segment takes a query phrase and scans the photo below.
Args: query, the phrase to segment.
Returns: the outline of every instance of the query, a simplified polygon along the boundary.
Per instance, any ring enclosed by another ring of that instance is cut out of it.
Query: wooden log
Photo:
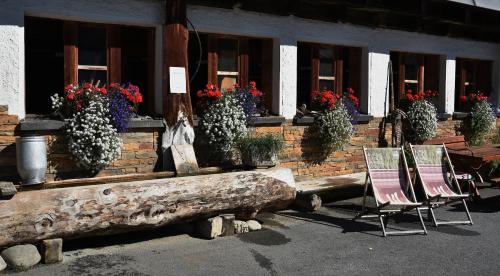
[[[228,173],[119,183],[79,187],[65,188],[23,192],[16,194],[11,200],[0,200],[0,247],[54,238],[70,239],[86,236],[111,234],[157,227],[180,222],[216,216],[222,213],[253,212],[264,210],[276,210],[285,208],[295,200],[296,191],[293,176],[289,169],[273,169],[269,170]]]

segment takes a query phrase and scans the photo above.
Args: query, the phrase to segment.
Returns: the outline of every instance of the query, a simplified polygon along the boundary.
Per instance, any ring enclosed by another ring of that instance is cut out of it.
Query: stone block
[[[247,222],[239,220],[234,220],[234,226],[235,234],[240,234],[249,232],[249,228]]]
[[[260,223],[258,221],[254,220],[250,220],[246,222],[248,226],[249,231],[257,231],[262,229],[262,227]]]
[[[4,270],[7,266],[6,262],[5,262],[1,256],[0,257],[0,272]]]
[[[222,221],[223,221],[221,217],[214,217],[212,218],[211,218],[199,221],[196,224],[196,230],[197,234],[204,238],[211,239],[221,235],[222,231]]]
[[[26,244],[22,245],[17,245],[6,249],[2,251],[0,255],[5,261],[8,265],[15,269],[27,269],[39,263],[41,259],[41,256],[35,246],[30,244]]]
[[[233,214],[223,214],[220,216],[222,219],[222,231],[221,236],[230,236],[234,235],[235,231],[234,226],[235,215]]]
[[[15,187],[12,182],[10,182],[0,181],[0,199],[10,198],[10,197],[14,196],[17,192],[16,188]]]
[[[57,239],[53,239],[43,240],[41,246],[41,250],[43,262],[46,264],[58,263],[63,261],[63,255],[62,250],[63,240],[59,238]]]

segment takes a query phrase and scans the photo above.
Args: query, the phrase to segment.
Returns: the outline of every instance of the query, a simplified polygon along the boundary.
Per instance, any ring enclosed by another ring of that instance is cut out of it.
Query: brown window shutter
[[[319,46],[314,44],[311,48],[311,91],[318,91],[320,90],[319,83],[319,72],[320,68],[319,51]]]
[[[238,40],[239,53],[238,68],[239,85],[243,87],[247,86],[249,81],[248,77],[249,73],[249,50],[248,39],[244,38],[242,38]]]
[[[148,30],[148,51],[147,55],[148,61],[148,71],[149,69],[148,78],[148,89],[147,93],[148,103],[147,110],[148,114],[155,114],[155,28]]]
[[[76,22],[65,21],[63,26],[64,54],[64,85],[73,84],[78,82],[77,76],[78,72],[77,70],[78,54],[77,50],[78,34],[78,26]]]
[[[490,61],[481,60],[476,62],[476,81],[477,83],[476,88],[484,95],[489,96],[491,92],[491,85],[492,79],[491,81],[492,71],[492,62]]]
[[[122,82],[121,77],[121,31],[120,27],[113,25],[109,25],[106,27],[107,31],[107,35],[108,53],[107,57],[108,63],[108,82],[111,83],[117,82],[118,83]]]
[[[334,67],[335,77],[335,92],[338,93],[342,93],[343,91],[343,48],[341,47],[335,47],[334,50],[335,61],[334,63],[335,69]]]
[[[423,55],[419,55],[418,58],[419,65],[418,74],[418,91],[416,92],[423,92],[425,88],[424,86],[425,82],[425,66],[424,57]]]
[[[217,85],[218,81],[217,72],[218,65],[217,44],[217,37],[214,35],[208,35],[208,82],[212,84]]]
[[[272,108],[272,74],[273,60],[272,56],[273,52],[273,41],[274,40],[270,39],[263,40],[262,59],[262,81],[261,88],[264,94],[264,99],[263,106],[269,110],[273,109]]]
[[[348,75],[349,80],[348,87],[350,87],[355,91],[355,95],[360,98],[360,93],[361,65],[361,48],[353,47],[352,48],[348,48],[349,62],[348,67],[349,65],[349,77]]]
[[[406,91],[405,90],[405,76],[406,78],[405,72],[404,55],[403,53],[399,53],[399,96],[398,100],[404,99]]]

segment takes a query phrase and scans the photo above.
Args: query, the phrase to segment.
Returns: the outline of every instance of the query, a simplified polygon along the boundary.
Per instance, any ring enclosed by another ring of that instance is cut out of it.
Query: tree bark
[[[23,243],[28,243],[51,238],[62,238],[66,239],[97,235],[103,235],[158,227],[178,222],[210,217],[225,213],[254,212],[264,210],[275,210],[285,208],[295,200],[296,191],[293,176],[289,169],[275,169],[271,170],[243,172],[129,182],[79,187],[22,192],[17,194],[11,200],[0,200],[0,247]]]

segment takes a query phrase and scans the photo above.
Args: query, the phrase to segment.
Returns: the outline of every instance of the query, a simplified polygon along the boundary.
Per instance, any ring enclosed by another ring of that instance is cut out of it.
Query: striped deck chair
[[[388,235],[415,234],[427,234],[423,219],[420,210],[422,203],[417,203],[403,150],[402,148],[363,148],[367,169],[364,191],[362,210],[355,218],[379,218],[384,238]],[[390,216],[412,210],[416,210],[423,230],[402,230],[386,231],[386,225]],[[375,209],[369,211],[366,205],[366,198],[369,185],[372,188],[376,205]]]
[[[470,195],[462,193],[445,145],[410,145],[415,162],[418,177],[423,188],[426,198],[425,204],[427,205],[428,215],[432,217],[433,222],[436,227],[439,225],[462,224],[473,224],[465,199]],[[439,221],[437,220],[433,209],[450,203],[455,201],[462,201],[468,220],[462,221]]]

